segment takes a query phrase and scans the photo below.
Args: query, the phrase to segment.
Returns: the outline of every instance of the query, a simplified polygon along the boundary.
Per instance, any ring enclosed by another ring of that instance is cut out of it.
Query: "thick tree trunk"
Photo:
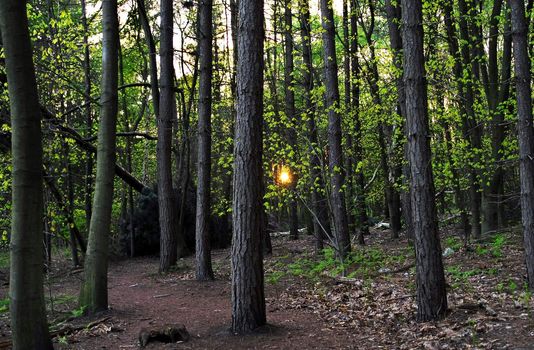
[[[175,105],[173,56],[173,5],[172,0],[161,0],[161,25],[160,58],[161,65],[160,74],[160,113],[158,117],[157,167],[160,235],[160,272],[166,272],[177,261],[177,228],[175,218],[175,202],[172,179],[172,170],[171,151],[173,119],[175,111]]]
[[[293,76],[294,67],[293,50],[292,17],[291,0],[285,0],[284,22],[285,26],[284,34],[285,46],[284,44],[285,54],[284,78],[285,108],[286,115],[291,124],[287,134],[289,144],[295,155],[288,160],[293,167],[296,162],[296,150],[297,134],[295,128],[297,124],[295,104],[295,100]],[[298,214],[297,199],[292,192],[289,205],[290,239],[298,239]]]
[[[234,192],[233,213],[232,276],[232,332],[240,334],[250,332],[266,323],[262,242],[264,225],[262,173],[263,71],[264,66],[263,55],[264,25],[263,0],[240,0],[239,5],[237,87],[237,116],[235,128],[234,163],[234,173],[233,184]]]
[[[108,265],[108,250],[113,198],[116,155],[116,128],[118,105],[118,56],[119,40],[117,8],[117,0],[104,0],[103,5],[103,12],[102,16],[103,26],[102,88],[101,102],[101,111],[98,134],[97,155],[97,170],[92,214],[85,262],[84,277],[80,298],[80,304],[88,314],[108,309],[107,273]]]
[[[331,205],[333,213],[335,237],[335,244],[338,256],[343,261],[351,250],[347,216],[345,199],[343,189],[345,182],[345,172],[343,168],[343,160],[341,140],[342,139],[341,120],[338,110],[340,106],[340,101],[338,83],[338,70],[336,58],[335,37],[334,18],[332,4],[329,0],[320,0],[321,14],[321,19],[323,30],[323,40],[326,90],[326,107],[329,115],[328,130],[329,160],[329,168],[331,187]]]
[[[11,326],[14,350],[39,349],[53,349],[48,331],[43,288],[43,158],[41,128],[41,117],[28,25],[26,10],[26,1],[7,0],[0,3],[0,29],[5,56],[11,114],[13,179],[12,184],[12,212],[10,252],[10,304]]]
[[[324,248],[323,244],[325,237],[331,235],[328,214],[327,202],[323,192],[325,184],[322,176],[321,151],[318,140],[318,133],[315,118],[315,109],[312,100],[312,91],[314,87],[313,78],[311,31],[309,6],[307,0],[299,0],[299,16],[302,41],[302,54],[303,62],[305,67],[302,72],[302,81],[304,89],[304,96],[310,145],[310,176],[312,184],[312,203],[314,232],[316,241],[316,251],[321,252]]]
[[[196,216],[196,280],[212,280],[214,276],[212,268],[209,229],[211,187],[211,119],[212,101],[211,92],[213,72],[213,57],[212,53],[213,43],[213,36],[212,32],[213,26],[212,0],[199,0],[199,64],[200,68],[199,75],[198,131],[198,174]]]
[[[415,240],[416,258],[417,312],[417,321],[429,321],[441,318],[447,313],[447,302],[445,282],[435,204],[435,194],[431,161],[430,136],[428,120],[427,90],[425,76],[423,45],[422,6],[421,0],[403,0],[402,4],[404,32],[403,40],[404,56],[404,79],[406,91],[406,108],[411,176],[411,197]]]
[[[531,85],[531,66],[528,49],[528,27],[525,15],[524,2],[521,0],[508,0],[511,8],[512,23],[513,51],[515,62],[515,69],[517,100],[518,122],[519,151],[520,155],[520,176],[522,221],[524,233],[525,256],[529,288],[534,290],[534,183],[532,180],[534,177],[534,134],[532,108]]]

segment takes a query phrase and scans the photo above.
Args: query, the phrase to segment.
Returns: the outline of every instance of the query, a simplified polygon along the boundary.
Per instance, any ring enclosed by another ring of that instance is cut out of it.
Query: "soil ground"
[[[413,252],[405,240],[390,241],[389,232],[373,230],[365,248],[357,247],[353,264],[348,269],[346,279],[332,276],[332,266],[328,259],[318,260],[313,253],[313,239],[307,235],[293,242],[282,236],[273,238],[273,255],[266,258],[266,298],[268,325],[255,334],[247,336],[233,336],[228,331],[230,320],[230,250],[214,251],[213,257],[216,280],[212,282],[194,282],[192,258],[180,260],[174,272],[163,275],[158,274],[158,257],[128,259],[111,262],[109,273],[109,289],[110,311],[91,317],[79,317],[76,300],[82,274],[70,269],[66,258],[58,258],[46,282],[46,297],[49,310],[49,322],[56,328],[93,324],[66,335],[54,338],[56,349],[137,349],[139,330],[155,328],[168,324],[183,324],[191,334],[191,341],[171,344],[151,343],[145,349],[469,349],[519,349],[534,348],[534,326],[532,296],[524,287],[524,272],[520,233],[511,231],[472,245],[472,250],[462,249],[454,236],[442,238],[443,249],[453,247],[444,260],[447,272],[449,308],[448,317],[442,321],[423,324],[415,322],[415,298]],[[10,337],[8,311],[0,314],[0,343]],[[7,272],[0,271],[0,300],[7,298]]]

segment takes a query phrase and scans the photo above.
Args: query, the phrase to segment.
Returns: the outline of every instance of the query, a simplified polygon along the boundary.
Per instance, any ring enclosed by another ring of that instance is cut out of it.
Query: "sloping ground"
[[[239,337],[228,334],[230,311],[229,250],[217,251],[213,254],[217,281],[202,283],[193,281],[192,258],[181,260],[175,272],[164,275],[157,275],[157,258],[142,258],[112,263],[110,269],[110,311],[92,318],[75,318],[67,322],[78,331],[56,338],[56,349],[138,349],[137,335],[141,329],[173,324],[184,324],[193,337],[189,342],[176,344],[151,343],[146,349],[451,349],[479,348],[483,349],[528,348],[534,341],[534,326],[531,294],[525,291],[520,234],[511,232],[487,238],[486,242],[474,244],[472,251],[461,251],[459,240],[453,237],[443,238],[443,246],[452,248],[445,260],[449,290],[449,317],[437,323],[417,324],[414,319],[415,311],[413,253],[404,240],[389,242],[387,231],[373,231],[365,248],[357,247],[346,267],[347,278],[330,277],[337,269],[330,251],[321,261],[313,256],[310,236],[294,242],[279,237],[274,240],[274,255],[266,259],[266,293],[269,326],[252,336]],[[68,273],[68,267],[59,264],[48,281],[48,302],[54,299],[54,313],[49,317],[55,325],[64,316],[77,314],[75,299],[79,284],[79,274]],[[9,337],[8,313],[0,316],[0,342]],[[4,285],[0,290],[0,299],[5,298],[7,291]],[[96,320],[89,328],[82,327]],[[64,323],[55,328],[66,327]]]

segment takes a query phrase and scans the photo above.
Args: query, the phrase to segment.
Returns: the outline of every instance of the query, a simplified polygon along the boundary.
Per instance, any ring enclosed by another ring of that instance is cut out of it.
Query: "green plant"
[[[83,316],[86,308],[86,306],[82,306],[78,308],[71,311],[71,315],[76,318],[79,317]]]
[[[274,271],[267,274],[265,279],[268,284],[277,284],[280,280],[285,274],[284,272],[280,271]]]
[[[455,236],[447,236],[445,240],[445,245],[450,248],[456,251],[460,249],[462,246],[463,245],[462,240]]]
[[[9,268],[10,262],[10,260],[9,251],[0,251],[0,268]]]
[[[492,244],[491,242],[490,252],[494,257],[498,258],[503,256],[502,249],[503,247],[506,243],[506,237],[502,234],[496,234],[493,239]]]
[[[5,298],[5,299],[0,300],[0,313],[5,313],[9,311],[9,304],[10,302],[9,298]]]

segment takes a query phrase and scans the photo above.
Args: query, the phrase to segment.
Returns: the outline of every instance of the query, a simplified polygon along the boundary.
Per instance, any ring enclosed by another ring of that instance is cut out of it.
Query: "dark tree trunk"
[[[199,41],[199,92],[198,115],[198,174],[196,216],[196,280],[212,280],[214,276],[211,261],[210,233],[209,228],[211,187],[211,123],[212,101],[211,92],[213,72],[213,57],[212,53],[213,43],[213,25],[212,0],[199,0],[199,31],[198,35]]]
[[[330,228],[328,215],[327,202],[322,190],[325,186],[322,174],[322,167],[321,160],[322,152],[318,140],[318,133],[315,118],[315,109],[312,100],[312,91],[314,87],[313,76],[311,36],[310,17],[309,6],[307,0],[299,0],[299,8],[300,14],[299,18],[302,41],[302,55],[304,66],[302,73],[302,79],[304,90],[304,94],[305,106],[308,119],[307,123],[310,143],[310,174],[312,185],[312,204],[314,232],[316,240],[316,251],[321,252],[324,248],[323,244],[325,237],[330,235]]]
[[[291,124],[290,128],[288,130],[287,135],[290,147],[293,151],[294,155],[289,161],[293,167],[296,162],[296,153],[297,149],[296,145],[297,139],[297,134],[295,130],[297,123],[295,105],[295,100],[293,76],[294,67],[293,52],[292,15],[291,4],[291,0],[285,0],[284,22],[285,24],[284,38],[285,42],[284,48],[285,48],[284,86],[285,100],[285,109],[286,115]],[[297,200],[294,194],[291,194],[289,206],[290,238],[293,239],[298,239],[298,213]]]
[[[93,313],[108,309],[107,277],[109,240],[113,199],[116,156],[116,128],[118,105],[118,64],[119,32],[116,0],[104,0],[103,5],[103,41],[101,110],[98,134],[97,155],[97,168],[93,208],[90,226],[84,273],[85,278],[80,297],[80,305],[86,307],[86,312]]]
[[[428,121],[427,91],[425,75],[423,45],[422,2],[418,0],[403,0],[402,4],[404,32],[403,40],[404,56],[404,79],[406,91],[406,108],[409,157],[411,173],[411,196],[415,241],[416,259],[417,311],[417,321],[428,321],[442,318],[447,313],[447,302],[445,282],[435,204],[435,194],[431,161],[430,136]]]
[[[320,0],[321,14],[321,19],[323,30],[323,40],[325,72],[326,94],[326,107],[329,115],[328,130],[329,160],[329,168],[331,187],[331,204],[334,224],[335,238],[335,244],[338,256],[343,261],[351,250],[347,216],[345,199],[343,189],[345,182],[345,173],[343,167],[341,118],[338,112],[340,105],[340,101],[338,83],[338,70],[336,58],[334,18],[331,1],[327,0]]]
[[[449,54],[454,58],[454,64],[453,71],[459,96],[459,107],[462,118],[462,128],[464,131],[464,135],[467,137],[465,133],[467,122],[467,109],[464,102],[466,94],[465,91],[465,86],[463,78],[463,71],[462,58],[458,55],[460,54],[458,40],[452,15],[452,3],[447,0],[442,0],[442,6],[444,13],[444,20],[446,29]],[[464,244],[467,246],[471,229],[469,220],[469,216],[466,207],[464,194],[460,186],[459,177],[454,175],[453,172],[455,191],[456,203],[460,211],[463,231],[464,231]],[[450,163],[454,170],[455,169],[454,164]],[[446,128],[446,139],[448,138]]]
[[[160,237],[160,272],[166,272],[177,262],[177,228],[175,218],[176,211],[172,179],[172,164],[171,157],[172,129],[175,112],[174,74],[173,61],[173,5],[172,0],[161,0],[161,24],[160,57],[161,66],[160,71],[160,113],[158,117],[157,166]]]
[[[10,304],[11,326],[14,350],[39,349],[53,349],[48,330],[43,289],[43,160],[41,128],[41,116],[27,19],[26,1],[8,0],[0,2],[0,29],[4,51],[11,113],[13,178],[12,183],[12,215],[10,265]]]
[[[508,0],[511,8],[513,47],[513,51],[515,62],[515,70],[517,98],[518,124],[518,129],[520,160],[520,176],[522,221],[524,233],[525,256],[529,288],[534,290],[534,183],[532,180],[534,177],[534,131],[533,127],[531,79],[531,66],[528,49],[528,27],[525,15],[524,2],[521,0]]]
[[[406,99],[404,83],[402,73],[402,38],[400,26],[401,19],[401,7],[400,2],[394,3],[390,0],[386,0],[385,4],[389,33],[390,45],[394,55],[393,62],[396,69],[397,104],[397,112],[400,116],[404,122],[406,118],[405,101]],[[402,211],[405,222],[406,230],[406,234],[409,239],[413,239],[413,226],[411,214],[411,206],[409,190],[403,190],[401,194],[402,206]],[[402,171],[405,175],[409,175],[409,165],[404,165]],[[405,176],[405,180],[409,185],[409,176]],[[407,144],[405,144],[405,154],[407,154]],[[402,129],[405,129],[404,124]]]
[[[369,226],[366,205],[365,180],[363,169],[357,165],[363,160],[362,135],[361,122],[359,114],[360,100],[360,80],[361,70],[358,55],[358,33],[357,0],[351,0],[351,43],[351,76],[353,83],[351,87],[352,91],[351,95],[354,114],[353,116],[355,125],[353,146],[354,148],[354,162],[356,166],[355,181],[357,195],[356,202],[357,209],[360,228],[358,234],[358,241],[361,246],[365,243],[365,235],[369,234]]]
[[[81,0],[81,4],[82,16],[81,20],[84,34],[83,36],[84,52],[83,66],[84,72],[84,91],[85,117],[87,130],[86,137],[92,136],[93,125],[91,103],[91,87],[90,64],[89,37],[88,39],[89,31],[89,27],[87,22],[86,9],[86,0]],[[93,181],[93,170],[94,164],[93,155],[89,151],[86,155],[85,174],[85,191],[84,195],[85,203],[86,225],[88,231],[91,219],[92,207],[91,199],[92,201]]]
[[[264,27],[263,0],[240,0],[239,5],[237,87],[237,116],[235,128],[234,165],[234,174],[233,183],[234,193],[233,212],[232,277],[232,332],[240,334],[250,332],[266,323],[262,242],[263,235],[263,181],[262,166],[263,88],[263,51]]]

